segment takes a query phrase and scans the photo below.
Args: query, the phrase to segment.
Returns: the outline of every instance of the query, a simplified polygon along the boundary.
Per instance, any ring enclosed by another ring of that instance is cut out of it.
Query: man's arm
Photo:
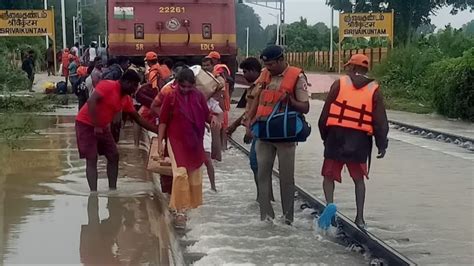
[[[158,128],[145,120],[135,111],[136,112],[131,112],[127,113],[131,118],[143,128],[144,128],[149,131],[151,131],[158,134]]]
[[[319,120],[318,124],[321,137],[323,141],[326,139],[327,135],[327,129],[328,129],[326,125],[329,114],[331,104],[336,100],[339,93],[340,88],[339,85],[339,80],[336,80],[332,85],[328,94],[325,101]]]
[[[98,93],[95,91],[94,91],[87,101],[88,105],[88,112],[91,119],[92,123],[94,127],[97,127],[97,113],[96,108],[97,110],[97,104],[102,98],[102,96]]]
[[[377,90],[374,94],[373,107],[374,105],[373,114],[373,122],[374,134],[376,145],[378,149],[378,154],[377,158],[384,158],[386,150],[388,146],[388,137],[389,127],[388,120],[384,103],[383,96],[380,90]]]
[[[300,113],[306,114],[309,112],[310,106],[309,101],[305,101],[303,102],[296,99],[291,95],[289,95],[289,103],[292,108],[296,111]]]
[[[294,96],[292,95],[288,95],[289,98],[288,98],[290,106],[296,111],[301,113],[306,114],[308,113],[310,108],[308,92],[307,91],[308,83],[307,85],[306,77],[302,74],[301,73],[296,84],[295,89]]]

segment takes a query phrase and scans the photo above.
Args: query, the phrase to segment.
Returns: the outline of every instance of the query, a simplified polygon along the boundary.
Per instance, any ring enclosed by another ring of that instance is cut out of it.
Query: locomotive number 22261
[[[159,13],[185,13],[186,10],[185,7],[182,7],[168,6],[166,7],[159,7]]]

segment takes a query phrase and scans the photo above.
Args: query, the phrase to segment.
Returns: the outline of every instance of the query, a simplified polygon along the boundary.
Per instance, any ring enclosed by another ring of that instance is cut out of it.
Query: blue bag
[[[272,112],[266,120],[257,120],[252,126],[252,132],[256,138],[266,141],[275,142],[305,142],[308,137],[311,133],[311,126],[306,122],[305,118],[301,113],[294,111],[290,111],[288,101],[283,112],[279,112],[281,105],[281,101],[275,105]]]

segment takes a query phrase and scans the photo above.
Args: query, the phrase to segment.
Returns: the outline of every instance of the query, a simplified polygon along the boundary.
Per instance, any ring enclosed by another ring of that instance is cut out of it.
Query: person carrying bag
[[[275,157],[278,155],[283,216],[285,224],[292,225],[294,213],[294,195],[295,191],[294,176],[296,143],[306,140],[311,131],[310,126],[306,122],[303,115],[309,112],[309,97],[307,91],[307,82],[301,68],[289,66],[285,59],[283,47],[272,45],[263,50],[260,57],[265,66],[257,82],[261,84],[262,90],[256,103],[251,110],[248,117],[244,119],[246,126],[252,125],[252,131],[257,139],[256,146],[256,151],[258,166],[258,199],[260,206],[261,221],[274,219],[275,215],[271,203],[271,194],[270,189]]]

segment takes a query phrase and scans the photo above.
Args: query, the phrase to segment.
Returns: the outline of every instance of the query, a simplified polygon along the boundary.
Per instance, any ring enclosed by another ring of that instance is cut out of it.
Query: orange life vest
[[[213,72],[215,73],[212,73],[216,76],[222,73],[223,69],[227,71],[227,75],[231,76],[231,72],[227,65],[223,64],[216,64],[214,67]]]
[[[259,99],[259,103],[256,115],[256,119],[264,119],[268,117],[272,112],[276,104],[284,98],[286,94],[294,94],[295,88],[299,78],[299,76],[302,72],[302,69],[295,67],[289,66],[283,74],[283,79],[278,90],[268,89],[268,85],[271,81],[271,74],[268,70],[264,69],[258,79],[257,82],[261,84],[263,89],[261,92]]]
[[[88,68],[84,66],[80,66],[79,68],[78,66],[77,73],[79,77],[85,77],[87,76],[87,72]]]
[[[358,89],[354,86],[350,77],[348,76],[342,76],[340,80],[340,89],[336,101],[331,104],[328,119],[326,125],[329,126],[336,126],[354,129],[366,132],[371,136],[373,133],[373,127],[372,123],[373,119],[373,99],[374,93],[378,90],[379,86],[374,80],[362,88]]]
[[[160,89],[164,84],[164,80],[166,80],[171,75],[171,71],[165,66],[162,66],[158,64],[155,64],[149,69],[147,81],[152,85],[152,88],[156,89]]]

